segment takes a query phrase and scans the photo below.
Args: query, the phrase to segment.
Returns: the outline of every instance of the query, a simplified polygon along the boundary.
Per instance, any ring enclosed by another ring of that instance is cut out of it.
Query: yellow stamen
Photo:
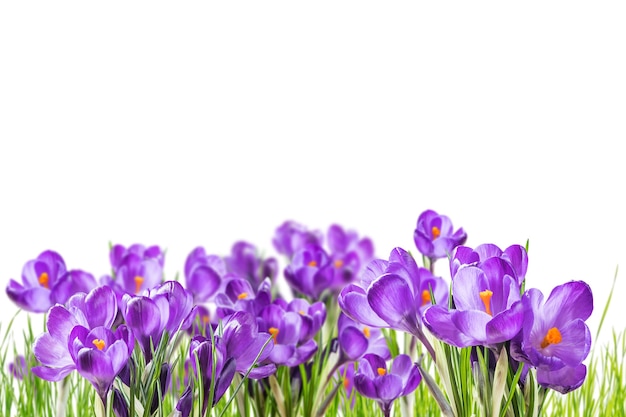
[[[435,226],[433,226],[431,230],[432,236],[433,236],[433,240],[437,239],[440,236],[441,232],[439,228]]]
[[[279,332],[279,329],[274,327],[270,327],[268,331],[272,336],[275,345],[277,342],[277,336]]]
[[[551,327],[546,334],[546,335],[541,343],[541,348],[545,348],[550,345],[560,343],[562,340],[562,336],[560,332],[556,327]]]
[[[431,295],[429,290],[423,290],[421,296],[422,302],[422,306],[423,306],[431,302]]]
[[[490,304],[491,299],[493,294],[492,291],[488,290],[484,290],[479,293],[482,301],[485,307],[485,310],[487,314],[492,315]]]
[[[49,289],[49,276],[47,272],[42,272],[39,277],[38,280],[41,286],[42,286],[45,288]]]
[[[242,293],[237,296],[237,297],[239,300],[247,298],[248,294],[247,292],[242,292]]]
[[[303,310],[299,310],[299,314],[303,316],[306,314]]]
[[[386,369],[382,368],[377,368],[377,372],[379,376],[383,376],[387,373]]]
[[[343,260],[339,259],[338,259],[334,261],[334,265],[336,268],[340,268],[342,267],[344,263]]]
[[[135,282],[135,293],[138,294],[144,281],[144,278],[140,276],[135,276],[134,280]]]
[[[105,347],[105,342],[101,339],[95,339],[91,342],[97,347],[98,350],[102,351]]]
[[[315,267],[317,266],[317,261],[313,260],[312,260],[308,262],[308,266]]]
[[[363,332],[366,338],[370,338],[371,334],[371,332],[369,328],[370,327],[364,326],[363,328]]]

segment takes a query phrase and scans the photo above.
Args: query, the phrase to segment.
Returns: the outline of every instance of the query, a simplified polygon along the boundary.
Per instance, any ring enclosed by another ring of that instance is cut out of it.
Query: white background
[[[273,254],[271,239],[275,228],[287,218],[324,231],[333,221],[373,238],[378,256],[384,258],[395,245],[415,251],[412,236],[418,214],[429,208],[450,216],[455,226],[467,230],[469,246],[490,242],[503,247],[530,239],[528,285],[547,292],[568,280],[586,280],[593,289],[597,308],[588,323],[594,335],[617,265],[622,267],[607,325],[624,330],[626,257],[625,153],[622,145],[626,132],[626,9],[622,2],[386,2],[357,1],[271,2],[23,2],[0,3],[0,282],[4,288],[11,277],[19,280],[23,264],[48,248],[60,252],[69,268],[83,268],[98,277],[108,272],[108,242],[158,244],[167,249],[166,273],[169,278],[182,271],[185,257],[198,244],[211,253],[226,254],[235,240],[244,239]],[[0,300],[2,329],[16,309],[4,294]],[[448,279],[446,266],[439,263],[437,271]],[[18,330],[27,315],[19,315]]]

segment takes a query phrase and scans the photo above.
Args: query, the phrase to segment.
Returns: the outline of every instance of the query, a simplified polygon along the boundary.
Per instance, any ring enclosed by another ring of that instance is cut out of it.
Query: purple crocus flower
[[[225,288],[223,293],[218,293],[215,298],[216,310],[218,318],[223,318],[237,311],[246,311],[257,317],[261,310],[271,303],[272,299],[271,286],[271,282],[268,277],[262,282],[256,290],[252,286],[249,281],[242,278],[234,278],[227,281]]]
[[[522,299],[524,310],[522,331],[511,344],[511,353],[515,359],[524,362],[537,369],[537,379],[540,384],[563,393],[571,391],[582,385],[586,375],[586,366],[582,363],[589,353],[591,344],[591,335],[585,321],[593,312],[593,299],[590,287],[584,281],[572,281],[556,287],[545,301],[542,293],[537,289],[527,290]]]
[[[260,315],[259,330],[272,334],[274,345],[269,357],[272,362],[290,367],[296,366],[309,360],[317,350],[317,344],[313,338],[312,330],[315,326],[315,319],[308,317],[308,309],[301,312],[290,311],[286,310],[284,303],[277,301],[265,307]]]
[[[143,258],[135,253],[128,253],[122,259],[115,273],[115,278],[105,276],[101,278],[101,284],[111,286],[118,296],[119,301],[125,294],[140,294],[145,291],[152,289],[161,284],[163,279],[163,269],[158,258]]]
[[[202,336],[195,336],[190,343],[190,356],[189,361],[196,376],[201,379],[203,388],[202,397],[203,409],[201,415],[204,415],[209,405],[212,407],[220,400],[230,385],[236,371],[235,360],[227,356],[225,348],[217,339],[215,345],[212,344],[211,340]],[[194,401],[194,392],[193,385],[189,384],[176,406],[182,417],[187,417],[190,415]],[[213,385],[212,403],[208,404],[211,391],[211,385]],[[197,360],[199,367],[195,364]]]
[[[340,225],[334,224],[329,227],[327,234],[327,241],[334,273],[332,288],[340,290],[348,283],[353,281],[360,273],[363,267],[373,259],[374,255],[374,249],[373,242],[368,238],[359,238],[357,232],[350,230],[345,230]]]
[[[287,282],[296,292],[315,300],[319,299],[323,292],[332,287],[334,272],[330,257],[322,247],[317,245],[307,245],[296,252],[295,252],[290,263],[284,270],[284,275]]]
[[[321,246],[323,242],[323,236],[321,232],[316,230],[312,231],[308,230],[305,226],[293,221],[286,221],[276,229],[272,242],[278,253],[284,255],[288,258],[292,258],[294,254],[305,246],[310,244],[314,245]]]
[[[423,317],[424,323],[434,336],[447,343],[459,347],[476,346],[481,345],[493,347],[499,343],[511,340],[521,329],[523,317],[523,310],[520,298],[520,288],[508,262],[500,258],[494,257],[482,262],[481,267],[471,266],[459,269],[452,282],[452,290],[455,309],[451,310],[445,305],[434,305],[426,310]]]
[[[24,376],[28,373],[28,366],[25,359],[24,355],[17,355],[14,362],[9,363],[8,368],[10,373],[13,377],[17,379],[22,380]]]
[[[51,381],[58,381],[62,379],[75,369],[76,365],[70,353],[68,346],[70,334],[75,326],[82,326],[88,329],[100,327],[110,328],[114,322],[118,309],[115,295],[109,287],[103,286],[95,289],[86,294],[80,293],[71,297],[66,306],[57,304],[48,311],[47,326],[48,331],[38,336],[35,340],[33,348],[34,355],[41,365],[33,368],[32,372],[40,378]]]
[[[74,294],[78,292],[87,292],[96,287],[96,281],[92,275],[81,270],[67,271],[64,260],[58,253],[49,250],[43,252],[35,259],[29,261],[24,265],[22,273],[22,285],[11,278],[6,289],[8,297],[19,307],[30,312],[45,312],[56,303],[64,303]]]
[[[250,243],[243,241],[239,241],[233,244],[230,255],[225,257],[224,260],[228,271],[241,278],[248,280],[253,287],[258,287],[265,278],[269,278],[272,282],[276,278],[278,271],[278,264],[276,259],[271,257],[263,259],[259,254],[257,248]]]
[[[157,261],[162,269],[164,265],[164,258],[165,254],[161,251],[160,247],[155,245],[147,247],[142,244],[133,244],[127,248],[117,243],[116,245],[112,246],[109,254],[111,266],[114,271],[116,271],[121,267],[124,262],[124,258],[129,255],[132,254],[143,260],[153,259]]]
[[[528,264],[528,258],[527,253],[524,247],[520,245],[511,245],[503,251],[496,244],[481,244],[474,249],[462,245],[455,248],[450,261],[450,272],[453,279],[460,268],[467,266],[474,266],[481,267],[482,263],[490,258],[500,258],[506,261],[510,264],[512,270],[510,274],[516,278],[518,285],[521,285],[525,278]]]
[[[91,382],[105,405],[106,398],[115,378],[126,364],[132,352],[134,345],[134,338],[128,328],[124,325],[119,326],[114,332],[104,326],[98,326],[91,330],[79,325],[73,328],[68,339],[69,352],[79,374]]]
[[[121,309],[126,323],[132,330],[148,362],[152,359],[151,344],[156,348],[166,330],[171,338],[179,330],[185,330],[190,327],[195,316],[194,311],[193,297],[176,281],[167,281],[153,290],[147,291],[145,295],[139,296],[124,295]]]
[[[390,414],[393,401],[401,396],[405,396],[413,392],[417,387],[421,380],[421,376],[415,363],[412,363],[410,356],[403,354],[398,355],[394,360],[389,371],[384,359],[374,354],[366,354],[359,362],[358,368],[354,378],[354,386],[358,392],[366,397],[376,400],[380,406],[385,416],[389,416]]]
[[[199,246],[192,250],[187,257],[184,270],[185,274],[185,288],[192,293],[193,297],[196,302],[207,302],[211,300],[220,288],[227,273],[226,264],[222,258],[216,255],[208,255],[203,247]]]
[[[222,323],[222,332],[221,336],[215,336],[225,348],[226,357],[235,359],[235,370],[244,376],[250,370],[248,377],[252,379],[258,379],[267,377],[276,371],[276,365],[267,361],[274,346],[274,343],[267,343],[272,336],[270,333],[263,332],[259,332],[256,317],[249,313],[242,311],[238,311],[225,318]],[[254,362],[258,355],[257,363]],[[253,365],[257,365],[254,368],[250,369]]]
[[[340,357],[337,364],[339,364],[349,361],[356,361],[368,353],[373,353],[381,357],[386,360],[390,358],[390,352],[385,338],[380,329],[372,328],[358,323],[348,317],[345,313],[341,312],[338,319],[338,338],[341,351]]]
[[[462,245],[466,241],[467,235],[462,228],[458,228],[455,232],[451,221],[446,215],[440,215],[436,212],[432,210],[426,210],[419,215],[414,233],[414,241],[416,246],[420,253],[430,259],[432,265],[436,259],[447,257],[457,245]]]
[[[400,248],[396,248],[391,251],[389,261],[379,260],[372,261],[368,266],[361,284],[351,284],[345,287],[338,298],[338,302],[344,313],[354,320],[371,327],[390,327],[407,332],[417,337],[425,346],[433,358],[435,354],[422,331],[421,324],[421,316],[423,311],[432,304],[434,294],[436,304],[448,305],[447,285],[443,279],[433,276],[427,269],[418,267],[415,261],[408,252]]]

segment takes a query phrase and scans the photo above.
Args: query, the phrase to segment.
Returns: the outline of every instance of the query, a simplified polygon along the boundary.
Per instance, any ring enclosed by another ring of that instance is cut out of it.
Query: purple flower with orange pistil
[[[459,269],[452,282],[452,292],[455,309],[449,311],[447,305],[435,305],[428,308],[423,315],[424,324],[438,339],[458,347],[479,346],[495,347],[499,343],[511,340],[519,331],[522,325],[523,311],[520,295],[520,288],[509,263],[501,258],[493,257],[483,262],[480,267],[470,266]]]
[[[48,331],[38,336],[35,340],[33,348],[34,355],[41,365],[34,367],[31,371],[40,378],[51,381],[59,381],[76,369],[76,365],[70,353],[68,345],[70,335],[75,326],[81,326],[91,330],[97,327],[110,328],[114,322],[117,312],[117,304],[115,295],[109,287],[104,286],[95,289],[87,294],[81,293],[72,296],[66,306],[56,305],[49,310],[47,320],[47,327]]]
[[[226,264],[222,258],[216,255],[208,255],[203,247],[197,247],[190,252],[186,259],[184,271],[185,275],[185,288],[192,293],[195,302],[207,302],[211,300],[220,288],[227,274]]]
[[[400,248],[396,248],[390,254],[389,261],[379,260],[372,261],[368,266],[361,284],[351,284],[345,287],[338,298],[338,302],[344,313],[354,320],[371,327],[390,327],[410,333],[423,343],[433,358],[435,354],[424,334],[421,325],[421,314],[434,301],[438,304],[447,305],[448,296],[447,285],[443,279],[433,276],[427,269],[418,267],[415,261],[408,252]]]
[[[74,294],[78,292],[87,292],[96,287],[96,282],[92,274],[79,270],[68,271],[63,258],[57,253],[53,251],[44,251],[35,259],[29,261],[24,265],[22,273],[22,285],[11,278],[6,289],[8,297],[22,309],[33,312],[45,312],[56,303],[64,303]]]
[[[405,396],[413,392],[417,387],[421,380],[421,376],[416,365],[408,355],[402,354],[398,355],[393,361],[389,370],[384,359],[374,354],[366,354],[359,362],[358,368],[354,377],[354,386],[358,392],[366,397],[376,400],[382,409],[384,416],[390,416],[393,401],[401,396]]]
[[[317,245],[307,245],[294,253],[290,263],[284,270],[284,275],[287,282],[296,292],[315,300],[319,299],[323,292],[331,288],[333,281],[334,272],[330,257],[322,247]]]
[[[105,327],[100,326],[91,330],[79,325],[73,328],[68,339],[69,352],[79,374],[91,382],[105,405],[106,398],[115,378],[127,363],[134,346],[134,338],[128,328],[124,325],[119,326],[114,332]]]
[[[117,271],[122,265],[125,257],[132,254],[143,260],[153,259],[157,261],[162,269],[164,265],[164,258],[165,254],[161,250],[159,246],[155,245],[147,247],[142,244],[133,244],[127,248],[120,244],[112,246],[109,254],[111,266],[114,271]]]
[[[241,278],[248,280],[253,287],[258,287],[265,278],[269,278],[271,282],[276,278],[278,271],[278,264],[276,259],[271,257],[263,259],[258,252],[257,248],[250,243],[243,241],[239,241],[233,244],[230,255],[225,257],[224,260],[228,271]]]
[[[237,311],[247,311],[256,317],[272,300],[271,287],[271,282],[268,277],[262,282],[256,290],[252,286],[249,281],[242,278],[233,278],[227,281],[223,293],[218,293],[215,298],[215,302],[217,307],[216,311],[218,318],[223,318]]]
[[[312,231],[308,230],[305,226],[293,221],[286,221],[276,229],[272,242],[277,252],[291,259],[295,253],[307,245],[314,245],[321,246],[323,241],[323,237],[321,232],[316,230]]]
[[[144,258],[137,254],[131,252],[124,256],[115,271],[115,278],[108,276],[101,277],[101,284],[110,286],[116,293],[118,297],[119,302],[125,294],[140,294],[143,292],[154,288],[161,284],[163,279],[163,269],[158,258]]]
[[[347,316],[345,313],[341,312],[338,319],[338,340],[341,353],[337,363],[342,364],[348,361],[356,361],[368,353],[373,353],[381,357],[386,360],[391,357],[387,342],[381,330],[377,328],[372,328],[356,322]]]
[[[522,299],[524,314],[522,332],[511,342],[511,353],[514,358],[537,369],[537,380],[540,385],[551,388],[564,394],[581,386],[586,376],[586,366],[582,363],[589,353],[591,344],[591,335],[585,321],[593,312],[593,299],[590,287],[583,281],[572,281],[554,288],[546,301],[541,291],[534,289],[527,290]]]
[[[522,245],[512,245],[508,247],[503,251],[497,245],[491,244],[482,244],[473,249],[462,245],[455,248],[450,261],[450,272],[453,279],[460,268],[467,266],[474,266],[481,267],[482,263],[490,258],[500,258],[506,261],[510,265],[512,270],[509,274],[515,277],[518,284],[521,285],[525,278],[528,264],[528,258],[526,250]]]
[[[364,267],[368,263],[373,259],[374,253],[374,247],[371,239],[365,237],[360,239],[356,232],[351,230],[345,230],[340,225],[334,224],[329,227],[327,234],[327,241],[334,273],[332,288],[340,290],[348,283],[354,281]]]
[[[416,246],[420,253],[430,259],[431,267],[436,259],[447,257],[457,245],[462,245],[466,241],[467,235],[462,228],[458,228],[455,232],[451,221],[446,215],[440,215],[436,212],[432,210],[426,210],[419,215],[414,233],[414,241]]]

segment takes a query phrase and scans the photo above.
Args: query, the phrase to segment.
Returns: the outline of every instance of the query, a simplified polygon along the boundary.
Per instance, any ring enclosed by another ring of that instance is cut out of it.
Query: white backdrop
[[[414,250],[412,235],[418,213],[429,208],[450,216],[455,226],[466,229],[470,246],[491,242],[503,247],[530,239],[528,284],[546,292],[567,280],[585,280],[592,286],[597,308],[589,322],[594,335],[617,265],[622,267],[607,324],[624,330],[626,258],[625,154],[620,143],[626,135],[626,45],[625,6],[620,2],[589,3],[529,1],[513,5],[500,2],[428,2],[317,1],[306,4],[285,1],[208,4],[204,2],[59,2],[1,2],[0,6],[0,281],[4,288],[11,277],[19,280],[23,264],[48,248],[60,252],[69,268],[83,268],[98,277],[108,271],[107,242],[157,244],[167,248],[166,275],[181,272],[186,254],[198,244],[215,254],[225,254],[235,240],[245,239],[272,254],[271,238],[275,228],[287,218],[324,231],[333,221],[373,238],[378,256],[384,258],[395,245]],[[2,294],[2,326],[17,309]],[[25,314],[19,315],[17,329],[25,323]],[[442,263],[437,271],[446,277],[447,269]]]

